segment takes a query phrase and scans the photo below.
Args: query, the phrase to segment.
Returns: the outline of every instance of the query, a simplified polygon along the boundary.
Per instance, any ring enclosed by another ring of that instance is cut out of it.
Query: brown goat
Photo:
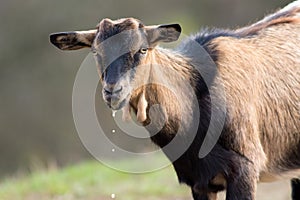
[[[176,50],[167,50],[156,46],[160,42],[171,42],[178,39],[182,28],[177,24],[154,26],[145,26],[139,20],[130,18],[113,21],[108,19],[102,20],[96,30],[73,32],[55,33],[50,36],[51,42],[60,49],[71,50],[88,47],[93,49],[103,85],[103,96],[109,107],[115,110],[122,109],[126,119],[130,110],[134,110],[138,120],[146,126],[150,124],[157,126],[163,121],[164,125],[157,135],[150,136],[153,142],[163,148],[176,137],[179,129],[184,128],[176,144],[181,148],[192,136],[192,142],[178,159],[174,160],[173,149],[164,150],[165,154],[172,161],[180,182],[190,185],[195,200],[216,199],[218,192],[226,189],[226,200],[254,200],[258,181],[272,181],[284,178],[297,178],[300,174],[300,18],[300,0],[250,26],[232,31],[215,29],[203,31],[187,40]],[[207,132],[212,111],[218,107],[210,102],[216,98],[218,104],[226,107],[225,123],[217,143],[205,157],[199,158],[198,154]],[[196,70],[197,61],[194,60],[197,53],[193,47],[195,42],[204,48],[216,64],[216,70],[209,71],[207,66],[200,66],[211,78],[208,82],[203,80],[202,73]],[[195,109],[201,112],[195,137],[190,135],[195,117]],[[293,179],[293,199],[300,199],[300,182]],[[159,104],[165,109],[153,118],[150,114],[150,107]],[[102,45],[107,39],[123,33],[121,40],[112,41],[107,45]],[[127,48],[121,56],[117,55],[116,50],[120,46]],[[221,85],[225,93],[218,92]],[[197,102],[193,101],[193,94],[196,94]],[[183,83],[188,83],[191,89]],[[151,133],[152,128],[147,127]]]

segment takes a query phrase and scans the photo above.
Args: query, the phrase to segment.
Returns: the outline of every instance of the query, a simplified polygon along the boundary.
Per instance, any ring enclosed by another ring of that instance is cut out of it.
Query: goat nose
[[[107,84],[103,89],[106,94],[111,95],[117,94],[121,92],[123,88],[121,87],[123,86],[120,86],[116,87],[115,85]]]

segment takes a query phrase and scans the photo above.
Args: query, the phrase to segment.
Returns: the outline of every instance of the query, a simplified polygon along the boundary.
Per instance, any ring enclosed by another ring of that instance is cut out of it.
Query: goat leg
[[[293,179],[291,180],[292,190],[292,200],[300,200],[300,179]]]

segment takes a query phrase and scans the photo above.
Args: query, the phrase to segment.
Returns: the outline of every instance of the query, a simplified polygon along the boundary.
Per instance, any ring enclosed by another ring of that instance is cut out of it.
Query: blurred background
[[[77,163],[83,160],[93,159],[81,143],[74,126],[72,114],[72,88],[76,73],[81,63],[89,52],[87,49],[73,52],[61,52],[49,43],[49,34],[53,32],[90,29],[95,27],[100,20],[107,17],[114,19],[125,17],[134,17],[140,19],[146,24],[159,24],[177,22],[181,24],[184,34],[194,33],[202,27],[211,27],[236,28],[250,23],[260,19],[265,15],[291,2],[291,0],[203,0],[199,1],[187,0],[183,1],[159,0],[120,1],[116,0],[90,0],[86,1],[78,0],[51,1],[41,0],[0,0],[0,9],[0,115],[0,178],[29,171],[36,166],[47,167],[52,164],[59,167]],[[125,144],[130,143],[130,139],[126,138]],[[106,110],[103,115],[111,115]]]

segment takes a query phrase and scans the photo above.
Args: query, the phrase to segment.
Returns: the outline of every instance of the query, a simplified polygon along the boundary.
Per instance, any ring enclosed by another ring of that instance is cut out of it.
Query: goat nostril
[[[104,93],[107,94],[111,95],[112,93],[112,91],[110,89],[104,88]]]
[[[113,93],[120,93],[122,90],[123,89],[122,86],[118,89],[113,91]]]
[[[121,92],[123,88],[122,85],[120,88],[116,89],[112,87],[104,87],[103,89],[105,94],[110,95],[117,94]]]

